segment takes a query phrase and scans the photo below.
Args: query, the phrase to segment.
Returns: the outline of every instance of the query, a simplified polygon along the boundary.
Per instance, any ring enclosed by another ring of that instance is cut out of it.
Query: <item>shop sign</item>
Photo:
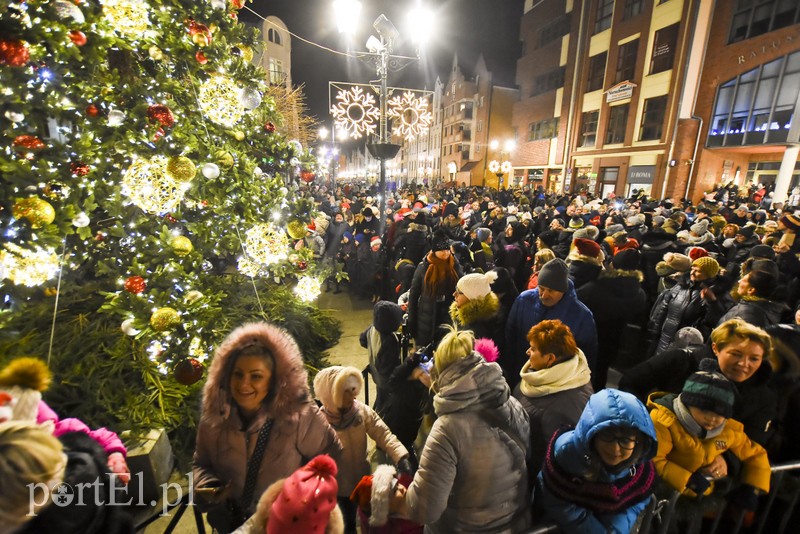
[[[633,89],[638,85],[629,81],[623,81],[609,89],[606,93],[606,99],[607,103],[613,102],[630,98],[632,97]]]
[[[628,179],[628,184],[652,184],[655,178],[656,172],[656,165],[648,165],[646,166],[632,166],[629,168]]]

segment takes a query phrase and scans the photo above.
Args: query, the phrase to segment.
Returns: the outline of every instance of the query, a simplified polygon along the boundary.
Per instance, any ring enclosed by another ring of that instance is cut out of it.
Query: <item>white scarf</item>
[[[548,368],[537,371],[531,369],[529,360],[525,363],[520,373],[521,380],[520,387],[522,393],[528,397],[540,397],[561,391],[580,387],[590,382],[591,375],[586,358],[582,350],[578,349],[577,356]]]

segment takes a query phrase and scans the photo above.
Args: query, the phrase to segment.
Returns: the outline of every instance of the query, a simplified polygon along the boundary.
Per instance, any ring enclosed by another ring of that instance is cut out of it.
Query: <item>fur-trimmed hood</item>
[[[470,325],[480,321],[485,321],[495,318],[499,312],[500,308],[500,303],[499,299],[495,293],[491,292],[482,298],[469,300],[460,308],[453,302],[450,308],[450,315],[453,320],[462,326]]]
[[[643,273],[638,270],[626,270],[620,269],[608,268],[600,272],[598,278],[606,279],[617,278],[635,278],[641,283],[644,279]]]
[[[230,333],[218,347],[208,373],[208,379],[203,389],[203,419],[213,426],[221,425],[231,414],[233,403],[229,388],[230,376],[233,359],[242,348],[253,343],[257,343],[263,346],[274,356],[274,369],[271,380],[267,411],[274,414],[286,414],[299,410],[309,397],[308,380],[301,352],[296,342],[288,331],[276,325],[267,323],[250,323],[239,327]]]
[[[346,367],[336,365],[322,369],[315,377],[313,383],[315,395],[327,410],[336,411],[342,407],[342,402],[343,394],[349,387],[356,386],[356,396],[360,393],[363,388],[364,383],[362,374],[359,370],[353,367]]]
[[[408,225],[407,230],[409,232],[416,231],[424,233],[428,233],[428,227],[427,225],[419,224],[413,222]]]

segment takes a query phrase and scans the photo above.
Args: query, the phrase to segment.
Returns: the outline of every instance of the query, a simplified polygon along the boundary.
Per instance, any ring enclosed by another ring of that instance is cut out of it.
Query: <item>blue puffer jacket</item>
[[[569,280],[569,289],[554,307],[545,307],[540,300],[538,288],[522,292],[516,299],[510,312],[506,325],[507,349],[498,362],[503,369],[504,375],[512,390],[520,381],[520,372],[527,358],[526,352],[529,347],[527,336],[529,329],[544,320],[559,320],[569,327],[579,348],[584,352],[590,367],[593,371],[596,359],[598,344],[595,322],[591,311],[578,300],[573,283]]]
[[[632,475],[638,466],[654,457],[657,450],[656,432],[648,412],[644,405],[633,395],[613,389],[605,389],[591,396],[575,429],[562,434],[556,439],[553,449],[555,461],[561,469],[575,477],[602,483],[610,483]],[[554,520],[564,531],[587,533],[628,533],[647,503],[645,499],[616,514],[600,514],[572,502],[563,500],[553,494],[543,482],[543,472],[538,476],[537,495],[550,520]],[[613,426],[634,427],[650,439],[640,442],[630,459],[616,468],[613,472],[608,470],[594,451],[592,441],[598,432]]]

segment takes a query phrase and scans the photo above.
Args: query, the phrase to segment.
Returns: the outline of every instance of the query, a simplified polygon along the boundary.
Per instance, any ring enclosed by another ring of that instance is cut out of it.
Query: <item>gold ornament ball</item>
[[[194,44],[200,47],[204,47],[209,45],[210,41],[208,36],[205,33],[199,32],[194,34],[191,38]]]
[[[193,304],[203,298],[204,296],[202,292],[195,290],[190,290],[186,295],[184,299],[187,304]]]
[[[233,156],[230,153],[223,150],[219,150],[221,151],[217,151],[215,155],[217,163],[221,166],[226,169],[231,169],[234,165],[235,161]]]
[[[292,239],[303,239],[306,235],[306,224],[298,219],[293,219],[288,222],[287,227],[287,232]]]
[[[188,157],[182,156],[174,156],[168,160],[166,171],[168,176],[179,182],[189,182],[196,176],[197,170],[195,165]]]
[[[193,251],[193,245],[189,238],[185,236],[176,236],[171,242],[171,247],[174,253],[178,256],[182,257],[187,255]]]
[[[156,61],[159,61],[163,59],[163,54],[162,50],[158,47],[154,45],[153,45],[149,47],[148,52],[150,58]]]
[[[153,329],[160,332],[170,330],[172,329],[181,323],[179,312],[171,307],[163,307],[152,313],[150,320],[150,324]]]
[[[245,138],[245,133],[241,131],[235,131],[233,135],[236,140],[239,141],[243,141]]]
[[[250,62],[251,62],[254,56],[252,48],[248,46],[244,45],[239,45],[238,47],[242,53],[242,57],[245,61]]]
[[[40,228],[52,223],[55,218],[55,211],[52,205],[46,201],[37,197],[30,197],[17,200],[12,209],[13,216],[17,219],[27,219],[33,228]]]

